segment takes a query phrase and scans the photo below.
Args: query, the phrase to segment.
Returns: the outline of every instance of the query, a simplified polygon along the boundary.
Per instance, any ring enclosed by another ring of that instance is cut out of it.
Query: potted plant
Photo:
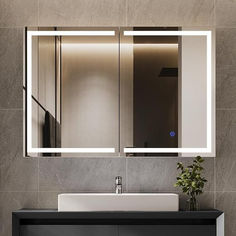
[[[176,187],[180,187],[182,189],[183,193],[187,194],[188,198],[187,203],[188,201],[188,210],[193,211],[198,210],[197,196],[203,193],[203,189],[205,184],[207,181],[201,174],[204,169],[201,164],[205,161],[204,160],[201,156],[197,156],[193,161],[193,164],[190,165],[186,167],[185,168],[182,162],[178,162],[177,165],[177,169],[180,170],[180,174],[177,176],[177,180],[174,186]]]

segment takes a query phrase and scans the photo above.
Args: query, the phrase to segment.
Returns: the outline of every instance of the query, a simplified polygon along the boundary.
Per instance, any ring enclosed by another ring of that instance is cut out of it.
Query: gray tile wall
[[[114,190],[114,177],[121,174],[124,179],[125,190],[135,192],[150,192],[177,191],[173,187],[176,174],[176,158],[156,159],[151,158],[143,159],[130,159],[126,160],[121,158],[110,159],[82,158],[78,159],[74,158],[61,159],[57,158],[47,159],[22,159],[22,121],[23,106],[22,101],[23,26],[46,26],[51,25],[74,26],[105,26],[109,25],[120,26],[138,25],[189,26],[212,26],[216,28],[216,50],[217,68],[216,72],[217,82],[217,157],[207,159],[205,166],[206,175],[209,181],[206,187],[206,193],[200,197],[200,205],[204,208],[210,208],[215,207],[226,212],[226,236],[236,236],[236,230],[236,42],[236,0],[230,0],[98,0],[21,0],[0,0],[0,236],[11,236],[11,211],[21,208],[57,208],[57,193],[73,191],[82,192],[109,192]],[[185,197],[181,196],[182,207],[184,207]]]

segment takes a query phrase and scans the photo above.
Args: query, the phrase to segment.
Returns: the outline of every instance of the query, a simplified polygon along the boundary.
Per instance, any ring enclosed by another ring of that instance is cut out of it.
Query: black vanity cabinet
[[[56,210],[20,210],[12,213],[12,235],[15,236],[190,236],[224,236],[224,216],[223,212],[217,210],[189,212],[182,211],[176,212],[59,212]]]

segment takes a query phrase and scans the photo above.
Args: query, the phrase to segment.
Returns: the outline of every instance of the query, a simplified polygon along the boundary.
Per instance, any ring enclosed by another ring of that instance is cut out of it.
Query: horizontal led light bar
[[[115,31],[28,31],[27,34],[27,153],[114,153],[116,148],[32,148],[32,104],[31,100],[32,90],[32,37],[35,36],[115,36]],[[124,153],[207,153],[211,152],[211,132],[212,128],[211,119],[212,115],[211,108],[211,98],[212,94],[211,87],[212,80],[211,75],[211,31],[124,31],[125,36],[207,36],[207,148],[124,148]]]
[[[211,31],[125,31],[123,32],[124,36],[206,36],[207,46],[207,147],[205,148],[124,148],[124,152],[127,153],[211,153],[212,151],[212,136],[211,138],[212,130],[212,121],[211,123],[212,116],[212,112],[211,108],[212,104],[212,87],[211,89],[212,83],[212,65],[211,58],[212,46]]]
[[[206,36],[211,34],[211,31],[124,31],[124,36]]]
[[[35,36],[115,36],[115,31],[109,31],[27,31],[27,153],[114,153],[116,148],[33,148],[32,145],[32,104],[31,100],[32,90],[32,37]]]
[[[33,36],[115,36],[115,31],[28,31],[27,34]]]
[[[124,152],[127,153],[207,153],[212,151],[208,148],[124,148]]]
[[[114,153],[115,151],[115,149],[113,148],[31,148],[29,151],[29,153]]]

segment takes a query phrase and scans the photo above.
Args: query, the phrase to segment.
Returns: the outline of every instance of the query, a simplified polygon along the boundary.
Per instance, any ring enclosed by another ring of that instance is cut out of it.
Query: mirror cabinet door
[[[32,58],[32,77],[28,76],[27,81],[32,80],[31,95],[26,98],[30,100],[31,107],[27,107],[28,113],[30,109],[32,116],[27,122],[27,129],[26,134],[31,133],[27,138],[31,138],[27,143],[30,156],[80,156],[84,157],[89,156],[117,156],[119,152],[119,34],[117,28],[83,28],[79,29],[67,28],[48,29],[43,28],[36,31],[32,31],[32,52],[31,58],[27,58],[27,62]],[[32,124],[28,124],[30,119]]]
[[[214,111],[212,101],[214,96],[212,92],[213,84],[213,77],[211,74],[214,67],[211,62],[213,55],[209,50],[213,46],[210,40],[209,44],[210,31],[199,31],[174,27],[128,27],[121,30],[120,51],[121,59],[121,92],[121,149],[126,156],[179,156],[214,155],[214,116],[213,118]]]

